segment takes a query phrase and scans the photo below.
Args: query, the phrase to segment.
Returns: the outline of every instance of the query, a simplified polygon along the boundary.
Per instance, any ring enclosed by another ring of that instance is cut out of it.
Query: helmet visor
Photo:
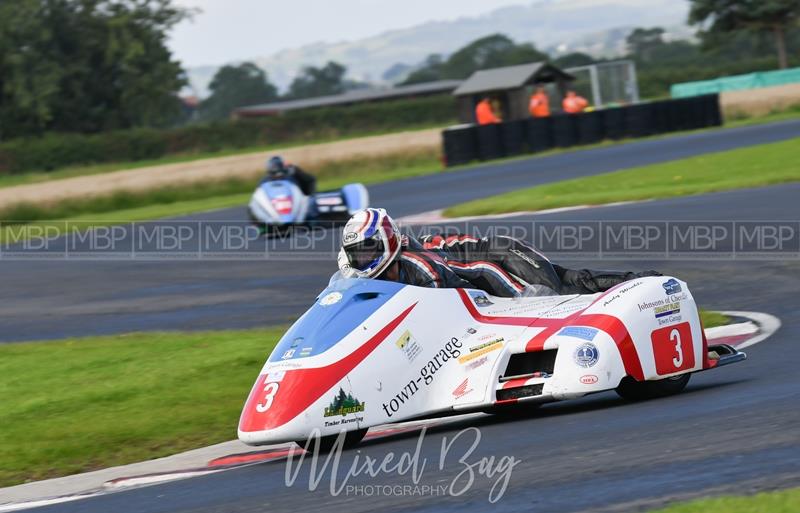
[[[384,242],[379,238],[370,238],[344,248],[347,255],[348,261],[351,267],[359,271],[363,271],[371,267],[384,253]]]

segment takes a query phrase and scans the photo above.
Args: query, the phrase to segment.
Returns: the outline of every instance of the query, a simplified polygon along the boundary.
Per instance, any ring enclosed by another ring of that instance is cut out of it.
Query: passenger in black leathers
[[[316,191],[316,177],[300,168],[299,166],[288,164],[279,156],[273,156],[267,162],[267,172],[262,182],[277,180],[289,180],[295,183],[306,196],[312,196]]]
[[[421,238],[423,248],[430,251],[436,251],[456,274],[479,288],[497,296],[511,297],[523,294],[527,285],[544,286],[558,294],[588,294],[605,291],[618,284],[642,276],[659,276],[657,271],[633,272],[585,270],[573,270],[553,264],[542,254],[530,246],[518,240],[504,236],[478,238],[463,234],[457,234],[452,236],[430,235]]]

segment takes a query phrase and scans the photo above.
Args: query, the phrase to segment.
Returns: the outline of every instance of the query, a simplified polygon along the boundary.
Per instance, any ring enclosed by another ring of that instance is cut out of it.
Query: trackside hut
[[[475,123],[475,106],[486,95],[499,99],[504,121],[529,118],[528,104],[530,96],[537,85],[552,84],[559,94],[558,102],[566,93],[569,82],[574,80],[573,76],[547,62],[539,62],[484,70],[474,73],[452,93],[457,99],[459,120],[463,123]]]

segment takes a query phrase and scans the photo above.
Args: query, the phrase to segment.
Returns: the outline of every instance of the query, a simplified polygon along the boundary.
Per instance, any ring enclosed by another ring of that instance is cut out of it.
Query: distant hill
[[[333,43],[318,43],[284,51],[265,57],[254,56],[251,60],[266,70],[272,82],[285,89],[299,69],[305,65],[319,66],[332,59],[347,66],[349,77],[357,80],[378,83],[400,79],[431,53],[448,54],[474,40],[491,33],[504,33],[519,42],[533,42],[537,47],[555,55],[572,51],[582,51],[597,56],[613,56],[624,52],[624,38],[633,27],[666,26],[677,37],[688,37],[691,33],[685,23],[689,4],[682,0],[539,0],[529,5],[501,8],[479,17],[463,17],[450,21],[432,22],[359,40]],[[218,67],[212,66],[187,69],[192,85],[201,96],[207,96],[207,86]]]

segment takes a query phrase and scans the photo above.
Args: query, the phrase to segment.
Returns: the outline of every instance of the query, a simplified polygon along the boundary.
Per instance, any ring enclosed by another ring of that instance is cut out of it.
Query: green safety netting
[[[800,83],[800,67],[785,70],[762,72],[756,72],[748,74],[725,77],[712,80],[689,82],[671,85],[671,94],[672,98],[678,98],[730,91],[751,89],[796,83]]]

